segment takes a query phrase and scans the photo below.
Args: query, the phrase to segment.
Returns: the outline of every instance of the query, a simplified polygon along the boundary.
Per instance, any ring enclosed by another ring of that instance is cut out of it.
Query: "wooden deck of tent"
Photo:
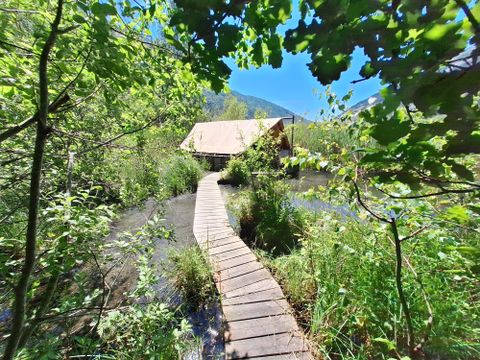
[[[215,272],[215,281],[221,297],[224,320],[225,359],[312,359],[302,333],[291,313],[291,309],[280,287],[268,270],[264,268],[249,248],[234,232],[229,223],[227,214],[218,183],[219,173],[214,173],[202,179],[198,186],[193,230],[198,244],[204,251]]]

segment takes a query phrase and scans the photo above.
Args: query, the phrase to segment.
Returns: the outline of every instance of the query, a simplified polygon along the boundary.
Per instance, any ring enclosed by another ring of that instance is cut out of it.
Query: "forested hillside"
[[[232,90],[229,94],[223,93],[216,94],[212,91],[206,91],[205,94],[206,101],[205,108],[208,113],[213,115],[214,117],[219,115],[223,110],[225,101],[229,96],[233,96],[243,103],[247,104],[247,118],[252,119],[255,117],[255,111],[260,110],[264,111],[268,117],[284,117],[291,116],[293,112],[280,106],[266,100],[253,96],[242,94],[236,91]],[[298,118],[301,118],[297,115]]]

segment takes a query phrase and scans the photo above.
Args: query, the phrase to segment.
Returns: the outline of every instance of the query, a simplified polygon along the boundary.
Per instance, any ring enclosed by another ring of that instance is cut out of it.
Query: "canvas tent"
[[[207,122],[196,123],[189,134],[179,148],[192,152],[195,156],[204,158],[210,161],[217,170],[223,167],[228,159],[233,156],[238,156],[244,152],[257,141],[259,137],[269,133],[276,137],[281,136],[280,152],[291,149],[287,137],[283,134],[284,126],[281,118],[269,118],[267,119],[261,119],[239,120]]]

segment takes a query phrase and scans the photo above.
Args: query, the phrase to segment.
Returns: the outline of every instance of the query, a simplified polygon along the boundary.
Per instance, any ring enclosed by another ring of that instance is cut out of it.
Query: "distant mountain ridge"
[[[349,108],[348,111],[350,111],[355,115],[366,109],[371,107],[377,104],[382,101],[382,99],[380,93],[376,93],[372,95],[365,99],[360,101],[354,105]]]
[[[228,96],[232,95],[247,105],[247,118],[253,119],[256,110],[259,109],[266,111],[269,117],[290,117],[292,114],[295,115],[295,121],[309,123],[310,121],[281,106],[261,98],[249,95],[246,95],[233,90],[229,93],[222,93],[216,94],[208,89],[204,94],[206,99],[205,109],[214,116],[217,116],[222,113],[224,106],[224,101]],[[349,108],[348,111],[351,111],[355,115],[368,108],[375,105],[382,100],[382,99],[379,93],[375,93],[367,98],[358,102]],[[287,126],[290,122],[288,120],[284,121]]]
[[[295,114],[295,121],[309,121],[291,111],[281,106],[261,98],[240,93],[233,90],[229,93],[224,93],[216,94],[211,91],[205,91],[206,103],[205,107],[211,114],[216,115],[220,114],[223,109],[225,99],[229,96],[232,95],[242,102],[247,104],[247,117],[251,119],[254,118],[254,114],[257,109],[260,109],[266,111],[269,117],[286,117]]]

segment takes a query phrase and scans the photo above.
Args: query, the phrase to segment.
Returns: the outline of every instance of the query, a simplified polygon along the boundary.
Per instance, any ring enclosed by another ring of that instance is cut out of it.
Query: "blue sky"
[[[227,62],[233,71],[229,83],[230,88],[244,94],[256,96],[280,105],[311,120],[317,119],[320,109],[327,107],[326,101],[313,93],[315,88],[319,94],[324,88],[311,74],[306,64],[310,61],[308,54],[300,54],[294,55],[285,53],[282,68],[274,69],[269,66],[264,66],[258,69],[252,68],[245,70],[238,69],[233,62]],[[337,81],[332,84],[333,91],[341,97],[353,88],[353,94],[350,106],[376,93],[380,88],[380,82],[377,78],[355,84],[350,82],[359,78],[358,72],[363,62],[363,51],[357,50],[354,54],[351,68]]]
[[[244,94],[256,96],[280,105],[311,120],[317,119],[320,109],[327,107],[326,102],[313,93],[315,88],[320,94],[324,88],[312,75],[306,65],[309,61],[309,55],[305,53],[294,55],[284,52],[284,60],[281,68],[275,69],[269,66],[264,66],[258,69],[252,67],[247,70],[238,68],[233,60],[227,60],[227,64],[231,67],[232,73],[229,83],[230,88]],[[353,94],[350,104],[352,105],[378,92],[380,88],[380,82],[377,78],[351,85],[351,81],[359,79],[358,73],[365,58],[363,50],[357,49],[353,55],[353,60],[350,68],[339,80],[332,84],[333,91],[341,97],[353,88]],[[283,32],[290,28],[296,27],[299,18],[298,3],[294,1],[293,15],[286,25],[281,27],[279,31]]]

